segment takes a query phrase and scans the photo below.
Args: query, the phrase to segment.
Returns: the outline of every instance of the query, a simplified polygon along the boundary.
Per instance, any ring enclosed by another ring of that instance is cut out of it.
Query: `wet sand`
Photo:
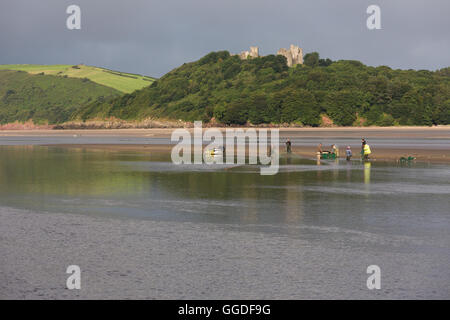
[[[299,137],[303,138],[316,137],[341,137],[358,138],[362,137],[369,138],[427,138],[439,138],[450,139],[450,125],[446,126],[424,127],[347,127],[325,128],[278,128],[280,131],[280,137]],[[123,136],[146,137],[170,137],[174,129],[172,128],[155,128],[153,129],[81,129],[49,130],[45,129],[39,130],[0,130],[0,136],[70,136],[74,135],[85,136]],[[216,128],[225,132],[226,128]],[[193,128],[185,128],[192,132]],[[244,130],[249,129],[244,126]]]
[[[375,147],[371,146],[373,154],[369,157],[373,161],[397,161],[402,157],[406,158],[410,156],[415,157],[415,161],[438,163],[450,163],[450,149],[422,149],[401,148]],[[83,149],[87,150],[110,151],[110,152],[119,151],[142,152],[146,153],[155,152],[170,152],[174,145],[165,144],[157,145],[145,145],[131,144],[127,145],[107,144],[65,144],[63,145],[55,145],[59,147]],[[292,146],[292,153],[308,159],[316,159],[316,147],[306,146]],[[353,149],[353,160],[358,160],[360,156],[358,150]],[[340,158],[345,159],[345,148],[340,146]],[[280,154],[285,156],[284,146],[280,145]]]
[[[220,227],[207,223],[167,222],[125,219],[97,218],[72,214],[40,213],[4,207],[0,207],[0,299],[243,299],[403,299],[448,298],[448,269],[446,263],[436,264],[432,262],[443,258],[424,249],[418,251],[416,246],[424,246],[420,239],[405,237],[349,232],[345,230],[333,230],[334,238],[342,237],[353,243],[350,247],[341,246],[338,240],[323,239],[309,240],[267,233],[260,233]],[[374,261],[383,266],[382,290],[368,290],[366,286],[366,268]],[[81,269],[81,290],[66,290],[66,270],[69,265],[78,265]],[[367,250],[366,243],[376,243],[380,247],[376,253]]]
[[[450,163],[450,126],[440,126],[436,127],[397,127],[381,128],[377,127],[357,128],[353,127],[339,128],[280,128],[280,138],[282,143],[288,138],[293,140],[293,152],[298,155],[307,158],[315,159],[317,147],[310,142],[315,141],[339,139],[353,139],[358,142],[361,137],[366,138],[371,146],[372,152],[371,159],[375,161],[397,161],[402,157],[415,157],[417,161],[443,163]],[[76,137],[86,139],[104,138],[114,139],[107,143],[78,143],[75,141],[70,143],[57,144],[61,147],[82,148],[94,150],[125,151],[148,152],[170,151],[173,146],[170,142],[170,136],[174,129],[98,129],[96,130],[8,130],[0,131],[0,137],[36,138],[55,137]],[[438,140],[444,141],[444,145],[440,144],[436,146],[431,143],[429,145],[405,146],[386,143],[381,145],[373,144],[370,139],[383,139],[388,142],[398,139],[405,139],[409,140],[420,139],[431,142]],[[115,143],[121,138],[136,138],[163,139],[157,143]],[[359,150],[354,143],[353,150],[354,159],[359,159]],[[340,145],[340,156],[344,158],[345,146]],[[281,155],[284,151],[284,144],[280,145]],[[225,128],[218,128],[224,131]]]
[[[432,149],[402,148],[392,148],[371,146],[372,153],[369,160],[376,161],[398,161],[402,157],[408,158],[410,156],[417,158],[413,161],[439,163],[450,163],[450,149]],[[316,155],[317,147],[294,147],[292,152],[306,158],[312,158]],[[360,159],[360,150],[352,149],[353,154],[352,159],[354,160]],[[345,148],[340,147],[340,158],[345,159]]]

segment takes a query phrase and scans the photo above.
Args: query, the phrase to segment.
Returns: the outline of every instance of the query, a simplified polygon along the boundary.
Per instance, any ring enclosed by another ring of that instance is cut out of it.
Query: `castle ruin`
[[[284,48],[279,49],[277,53],[277,55],[281,55],[286,57],[288,67],[291,67],[298,64],[303,64],[303,52],[302,48],[299,47],[291,44],[289,50]]]
[[[303,64],[303,50],[299,47],[291,44],[289,49],[282,48],[278,50],[277,55],[281,55],[287,58],[287,66],[290,67],[294,66],[298,64]],[[249,51],[244,51],[238,54],[239,58],[243,60],[250,58],[255,58],[260,57],[259,52],[259,47],[255,46],[251,46]]]
[[[242,59],[243,60],[249,58],[247,57],[255,58],[259,57],[259,47],[255,46],[251,46],[250,49],[250,51],[244,51],[239,54],[240,59]]]

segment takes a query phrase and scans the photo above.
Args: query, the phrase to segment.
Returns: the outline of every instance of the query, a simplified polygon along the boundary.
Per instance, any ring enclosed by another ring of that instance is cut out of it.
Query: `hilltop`
[[[36,124],[43,124],[47,123],[51,124],[60,123],[67,121],[71,115],[83,106],[95,101],[99,102],[118,97],[124,93],[109,87],[98,84],[86,78],[73,78],[39,74],[34,75],[23,71],[0,70],[0,124],[11,123],[17,121],[23,122],[31,120]]]
[[[151,126],[169,124],[173,126],[185,125],[195,120],[201,120],[212,125],[338,126],[356,126],[431,125],[450,124],[450,67],[435,71],[419,70],[395,70],[386,66],[372,67],[355,60],[340,60],[320,59],[318,53],[308,53],[303,58],[304,63],[289,67],[289,62],[284,55],[252,56],[243,57],[222,52],[213,52],[194,62],[186,63],[158,79],[81,65],[72,66],[68,65],[0,65],[0,124],[31,120],[35,122],[54,124],[68,123],[60,127],[104,127],[102,123],[114,121],[113,127]],[[14,69],[20,71],[10,71],[1,69]]]
[[[31,74],[37,74],[52,75],[61,77],[80,78],[86,78],[101,85],[109,87],[124,93],[130,93],[134,91],[150,85],[155,79],[150,77],[136,74],[126,73],[97,67],[82,65],[43,65],[21,64],[17,64],[15,65],[0,65],[0,70],[18,70],[27,72]]]
[[[355,60],[332,61],[328,59],[319,59],[318,52],[304,55],[304,64],[288,68],[286,57],[278,55],[242,59],[225,51],[210,53],[196,62],[186,63],[165,75],[150,86],[108,101],[94,102],[81,108],[72,115],[71,120],[83,120],[115,118],[131,121],[160,118],[189,121],[200,120],[214,124],[233,125],[253,125],[268,124],[310,126],[356,126],[374,125],[381,126],[450,124],[450,67],[436,71],[394,70],[386,66],[372,67]]]

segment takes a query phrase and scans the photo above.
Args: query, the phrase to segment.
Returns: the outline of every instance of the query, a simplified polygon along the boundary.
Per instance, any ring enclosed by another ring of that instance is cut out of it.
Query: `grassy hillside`
[[[96,67],[81,65],[38,65],[20,64],[18,65],[0,65],[0,70],[18,70],[27,72],[31,74],[38,74],[43,73],[46,75],[64,76],[78,78],[85,78],[102,85],[110,87],[125,93],[130,93],[134,91],[150,85],[155,79],[150,77],[139,75],[120,72]]]
[[[370,67],[356,61],[335,61],[319,59],[318,53],[305,55],[305,64],[288,69],[285,57],[272,55],[242,61],[236,56],[231,56],[227,51],[211,53],[196,62],[185,64],[162,77],[150,86],[112,100],[100,103],[96,102],[82,108],[73,115],[72,120],[112,117],[130,120],[137,120],[149,117],[180,119],[188,121],[199,120],[208,121],[212,119],[223,124],[257,124],[266,123],[283,124],[294,123],[300,125],[318,126],[326,122],[344,126],[359,125],[417,125],[450,124],[450,68],[434,71],[394,70],[386,66]]]
[[[0,70],[0,123],[2,124],[17,121],[26,121],[31,119],[36,123],[60,123],[68,120],[71,115],[83,106],[94,101],[102,101],[120,96],[122,93],[110,87],[107,87],[91,81],[89,79],[69,78],[45,75],[34,75],[21,71]]]

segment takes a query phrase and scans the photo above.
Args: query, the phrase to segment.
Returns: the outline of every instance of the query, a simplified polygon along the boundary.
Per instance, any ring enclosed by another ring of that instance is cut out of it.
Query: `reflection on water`
[[[126,268],[132,270],[148,266],[161,282],[161,289],[177,292],[183,283],[185,268],[209,275],[205,282],[199,281],[199,292],[211,293],[211,279],[233,292],[261,290],[270,294],[292,297],[299,292],[308,296],[349,297],[375,297],[365,289],[367,265],[376,264],[382,268],[382,292],[375,293],[376,297],[421,298],[448,298],[449,269],[448,264],[450,236],[449,188],[450,166],[413,163],[407,164],[352,161],[328,161],[304,160],[293,154],[281,159],[279,174],[262,177],[258,166],[210,165],[172,165],[169,153],[124,151],[120,152],[33,146],[2,146],[0,150],[0,210],[14,214],[24,210],[11,210],[4,207],[29,209],[28,214],[38,218],[41,212],[74,213],[93,216],[119,217],[136,221],[140,219],[186,221],[191,223],[149,223],[145,228],[131,228],[131,233],[120,232],[122,220],[114,220],[115,230],[107,229],[104,233],[118,240],[116,249],[105,251],[103,245],[93,251],[90,242],[97,237],[89,233],[90,218],[81,224],[75,223],[68,228],[89,236],[80,241],[81,254],[100,268],[99,274],[109,274],[103,270],[120,270],[124,255],[131,258]],[[19,234],[24,237],[23,230],[32,230],[35,239],[59,237],[51,231],[66,235],[64,221],[53,225],[27,225]],[[5,245],[26,255],[35,250],[29,239],[16,239]],[[132,283],[140,282],[148,293],[156,286],[152,277],[150,283],[138,277],[119,282],[121,288],[134,288]],[[72,245],[58,241],[58,256]],[[43,257],[56,266],[53,256],[44,250]],[[106,218],[91,222],[102,229]],[[9,265],[14,269],[16,261],[8,258]],[[192,279],[188,279],[188,287],[192,291]],[[95,262],[107,257],[105,264]],[[150,264],[156,258],[158,264]],[[168,225],[152,227],[148,225]]]
[[[236,224],[249,227],[276,228],[282,232],[290,232],[304,226],[327,227],[394,234],[448,235],[449,221],[450,170],[448,166],[412,164],[410,168],[394,164],[353,161],[324,161],[318,166],[316,160],[305,160],[293,155],[280,159],[280,172],[273,176],[261,176],[257,166],[195,165],[176,166],[171,163],[169,153],[144,153],[100,151],[31,146],[0,147],[0,205],[50,212],[70,212],[94,215],[108,215],[124,217]]]
[[[364,165],[364,182],[366,185],[370,184],[370,176],[371,166],[371,162],[365,162]]]

